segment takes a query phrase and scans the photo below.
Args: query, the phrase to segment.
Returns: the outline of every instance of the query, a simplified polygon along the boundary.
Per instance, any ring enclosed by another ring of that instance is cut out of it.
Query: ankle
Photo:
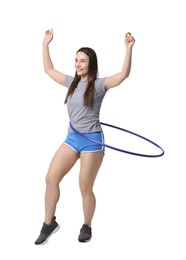
[[[91,228],[91,222],[87,221],[85,221],[84,224],[85,225]]]
[[[50,226],[55,219],[55,217],[51,217],[53,218],[46,218],[44,222],[47,226]]]

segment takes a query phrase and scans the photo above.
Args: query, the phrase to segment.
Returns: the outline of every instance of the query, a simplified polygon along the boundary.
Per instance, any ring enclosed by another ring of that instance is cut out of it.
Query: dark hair
[[[89,58],[88,78],[88,85],[84,95],[84,105],[92,107],[94,98],[94,93],[95,87],[94,89],[95,80],[97,79],[98,75],[98,67],[97,56],[94,50],[88,47],[81,47],[76,53],[80,52],[84,52]],[[81,77],[77,75],[77,72],[76,72],[73,80],[70,86],[65,99],[65,104],[70,96],[74,93],[76,87],[81,79]]]

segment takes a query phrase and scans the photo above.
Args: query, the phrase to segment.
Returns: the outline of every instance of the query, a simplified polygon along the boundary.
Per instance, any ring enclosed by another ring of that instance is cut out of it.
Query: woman
[[[45,72],[55,81],[68,89],[65,101],[67,105],[70,122],[68,129],[68,134],[66,139],[57,150],[51,162],[46,178],[45,207],[45,219],[39,236],[35,242],[36,245],[45,243],[51,235],[59,229],[59,225],[56,221],[55,213],[60,194],[59,184],[65,175],[69,172],[79,158],[80,160],[80,165],[79,184],[82,197],[82,201],[84,217],[84,222],[78,237],[79,242],[85,242],[90,240],[92,236],[92,230],[91,225],[95,209],[96,200],[93,191],[93,186],[98,172],[103,160],[104,154],[104,147],[85,138],[73,131],[73,128],[100,142],[104,143],[103,135],[99,120],[99,114],[102,101],[108,89],[118,86],[130,75],[132,52],[132,48],[135,42],[131,33],[126,33],[125,38],[126,53],[122,70],[118,73],[109,77],[98,78],[98,69],[97,56],[93,49],[86,47],[81,48],[77,51],[75,59],[75,67],[76,71],[74,77],[63,74],[55,69],[52,62],[49,51],[49,44],[53,38],[53,30],[47,30],[43,42],[43,60]]]

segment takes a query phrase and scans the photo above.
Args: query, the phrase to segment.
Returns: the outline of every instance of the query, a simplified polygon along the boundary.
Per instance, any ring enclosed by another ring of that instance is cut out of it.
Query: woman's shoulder
[[[95,81],[95,86],[96,90],[103,90],[105,93],[105,77],[101,77],[103,78],[97,78]]]
[[[104,85],[105,81],[105,77],[101,77],[103,78],[97,78],[95,81],[95,85]]]
[[[70,86],[73,80],[73,77],[69,75],[65,75],[65,84],[68,88]]]

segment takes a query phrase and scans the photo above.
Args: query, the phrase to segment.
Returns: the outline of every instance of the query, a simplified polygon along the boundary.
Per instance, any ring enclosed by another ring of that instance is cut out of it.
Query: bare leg
[[[50,224],[52,219],[55,214],[57,202],[58,202],[60,195],[59,183],[60,183],[62,179],[70,170],[76,162],[78,160],[79,156],[76,152],[66,145],[62,144],[57,151],[54,156],[51,162],[46,178],[46,182],[45,203],[45,224],[49,225]]]
[[[82,153],[80,156],[81,166],[80,170],[79,183],[82,196],[83,204],[84,220],[84,224],[86,224],[90,227],[95,210],[96,202],[95,196],[93,192],[93,188],[94,182],[102,162],[104,154],[103,152],[93,152],[91,153]]]

